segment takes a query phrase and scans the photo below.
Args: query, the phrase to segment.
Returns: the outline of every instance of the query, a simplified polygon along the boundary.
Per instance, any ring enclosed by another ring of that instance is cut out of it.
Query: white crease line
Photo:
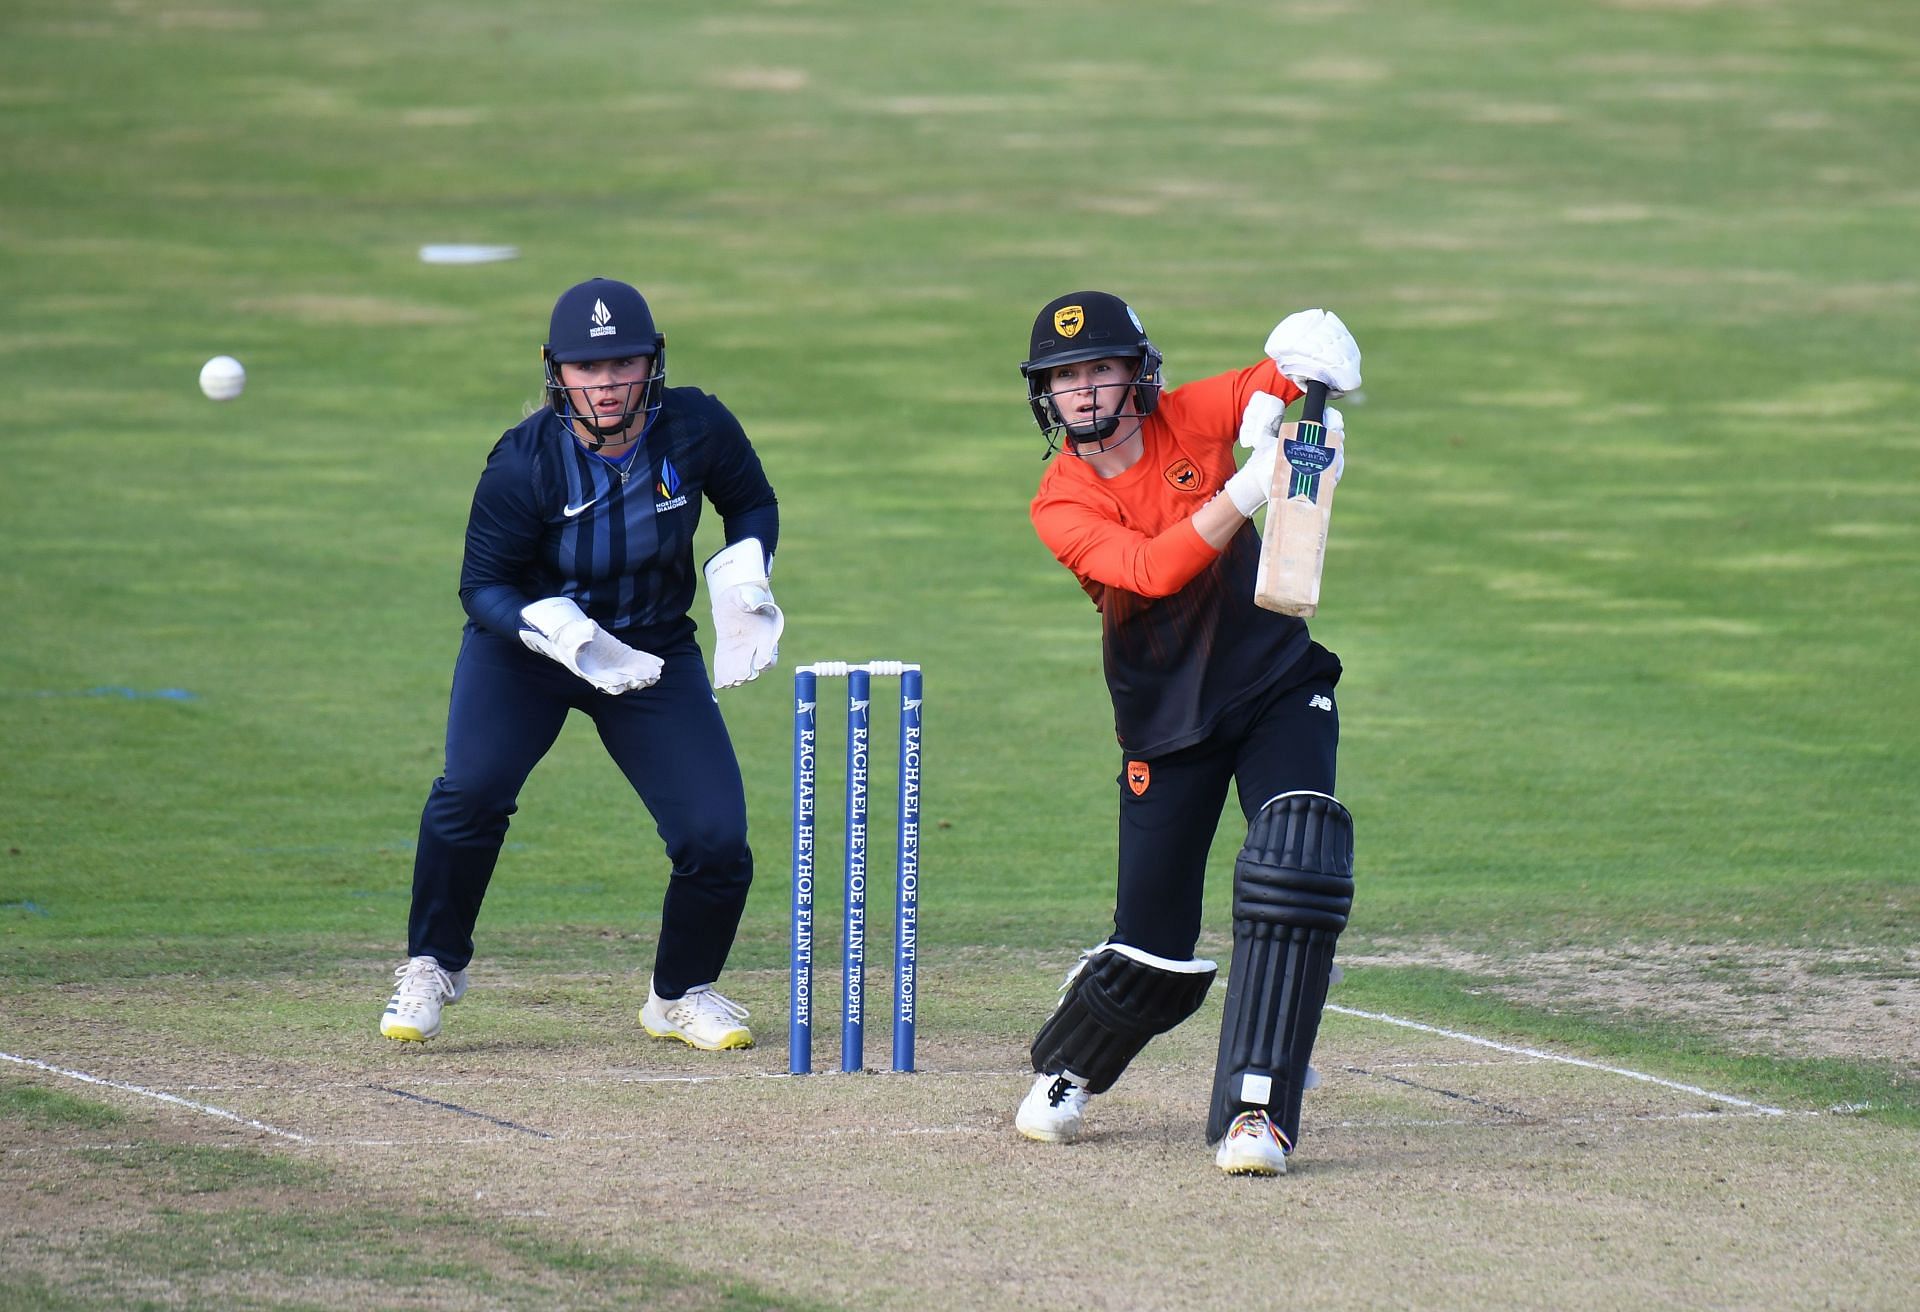
[[[788,1142],[819,1142],[854,1136],[881,1137],[970,1136],[999,1134],[999,1126],[943,1126],[882,1128],[878,1127],[855,1127],[786,1136]],[[427,1146],[525,1146],[525,1138],[503,1135],[432,1138],[412,1136],[402,1139],[322,1138],[310,1140],[316,1147],[405,1148]],[[670,1142],[661,1133],[621,1132],[587,1133],[553,1132],[547,1143],[588,1145],[641,1142]]]
[[[1489,1068],[1496,1067],[1503,1068],[1538,1064],[1537,1059],[1526,1058],[1519,1060],[1488,1060],[1470,1059],[1411,1061],[1372,1063],[1363,1068],[1367,1071],[1410,1069],[1449,1069],[1471,1067]]]
[[[1362,1018],[1481,1046],[1505,1053],[1559,1063],[1619,1076],[1702,1097],[1728,1105],[1751,1110],[1758,1115],[1783,1116],[1790,1114],[1785,1110],[1640,1072],[1531,1048],[1510,1045],[1462,1032],[1429,1025],[1380,1013],[1359,1010],[1329,1003],[1325,1007],[1326,1011]]]
[[[226,1109],[136,1085],[95,1076],[5,1052],[0,1052],[0,1058],[12,1062],[85,1083],[106,1087],[177,1105],[212,1116],[234,1122],[275,1136],[302,1143],[313,1142],[306,1136],[240,1115]]]
[[[615,1084],[696,1084],[768,1080],[807,1080],[817,1077],[829,1079],[841,1075],[837,1070],[817,1072],[815,1076],[795,1076],[785,1072],[750,1072],[686,1075],[490,1076],[419,1079],[408,1076],[403,1080],[410,1088],[457,1088],[502,1085],[550,1087],[561,1083],[600,1086]],[[944,1077],[995,1078],[1032,1078],[1032,1070],[952,1070],[904,1072],[912,1079]],[[191,1092],[286,1092],[291,1087],[283,1083],[256,1082],[252,1083],[180,1085],[181,1089]],[[367,1088],[365,1080],[300,1083],[300,1091]],[[892,1077],[903,1073],[877,1070],[863,1073],[875,1077]]]
[[[1695,1111],[1638,1115],[1529,1118],[1523,1122],[1446,1118],[1393,1117],[1368,1120],[1349,1119],[1326,1123],[1315,1131],[1447,1128],[1510,1131],[1516,1129],[1585,1126],[1614,1126],[1675,1121],[1769,1119],[1777,1115],[1816,1117],[1820,1112],[1783,1112],[1758,1108],[1745,1111]],[[319,1148],[405,1148],[479,1146],[526,1147],[524,1138],[505,1135],[429,1138],[412,1136],[402,1139],[322,1138],[310,1141]],[[851,1136],[894,1137],[939,1136],[1000,1136],[1003,1126],[947,1126],[943,1127],[849,1128],[790,1136],[791,1141],[824,1142]],[[555,1132],[548,1144],[600,1145],[663,1140],[659,1134],[634,1132],[574,1133]]]

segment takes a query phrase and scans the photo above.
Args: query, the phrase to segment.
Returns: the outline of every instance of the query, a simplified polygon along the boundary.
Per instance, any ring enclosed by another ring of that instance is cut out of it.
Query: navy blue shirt
[[[720,401],[697,388],[665,388],[663,404],[634,450],[611,462],[587,451],[547,406],[499,438],[476,487],[466,534],[459,596],[472,624],[511,638],[523,627],[520,610],[535,600],[567,596],[601,627],[644,649],[655,650],[692,635],[695,626],[688,615],[698,583],[692,545],[704,498],[721,514],[727,543],[757,537],[770,556],[777,545],[778,515],[775,494],[740,424]]]

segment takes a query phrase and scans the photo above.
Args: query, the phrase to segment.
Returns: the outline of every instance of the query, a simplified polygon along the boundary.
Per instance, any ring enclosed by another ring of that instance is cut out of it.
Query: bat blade
[[[1282,448],[1268,505],[1254,599],[1263,608],[1303,618],[1317,613],[1333,492],[1332,481],[1322,476],[1339,452],[1340,438],[1324,430],[1324,415],[1328,389],[1324,383],[1312,382],[1307,387],[1300,421],[1281,429]]]

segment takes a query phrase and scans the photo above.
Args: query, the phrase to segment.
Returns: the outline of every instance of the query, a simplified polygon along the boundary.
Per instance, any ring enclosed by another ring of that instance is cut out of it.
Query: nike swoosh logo
[[[563,508],[563,516],[570,518],[576,517],[598,502],[599,498],[575,505],[568,505]]]

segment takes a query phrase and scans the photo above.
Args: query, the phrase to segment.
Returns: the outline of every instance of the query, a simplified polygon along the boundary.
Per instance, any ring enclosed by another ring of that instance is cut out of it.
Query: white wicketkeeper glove
[[[1276,397],[1256,392],[1251,400],[1243,417],[1241,440],[1246,443],[1250,427],[1258,423],[1253,453],[1242,467],[1226,480],[1223,489],[1243,516],[1250,517],[1268,501],[1272,491],[1275,469],[1283,445],[1276,439],[1279,425],[1277,417],[1268,428],[1266,415],[1270,407],[1261,402],[1262,398],[1286,408]],[[1344,471],[1344,451],[1336,451],[1333,463],[1321,476],[1330,480],[1329,492],[1337,484]],[[1325,409],[1323,424],[1327,431],[1344,433],[1344,416],[1330,404]]]
[[[519,636],[525,645],[536,652],[549,657],[600,690],[613,695],[650,686],[659,680],[664,664],[658,657],[620,642],[583,613],[573,599],[555,596],[531,604],[521,610],[523,626]]]
[[[751,680],[775,663],[785,618],[770,592],[771,561],[758,538],[748,538],[732,544],[711,558],[704,568],[715,624],[714,683],[717,688],[731,688]]]
[[[1311,309],[1290,314],[1278,324],[1267,339],[1265,350],[1285,377],[1303,388],[1310,381],[1324,382],[1335,397],[1357,390],[1361,384],[1361,356],[1356,341],[1337,315],[1323,309]]]

